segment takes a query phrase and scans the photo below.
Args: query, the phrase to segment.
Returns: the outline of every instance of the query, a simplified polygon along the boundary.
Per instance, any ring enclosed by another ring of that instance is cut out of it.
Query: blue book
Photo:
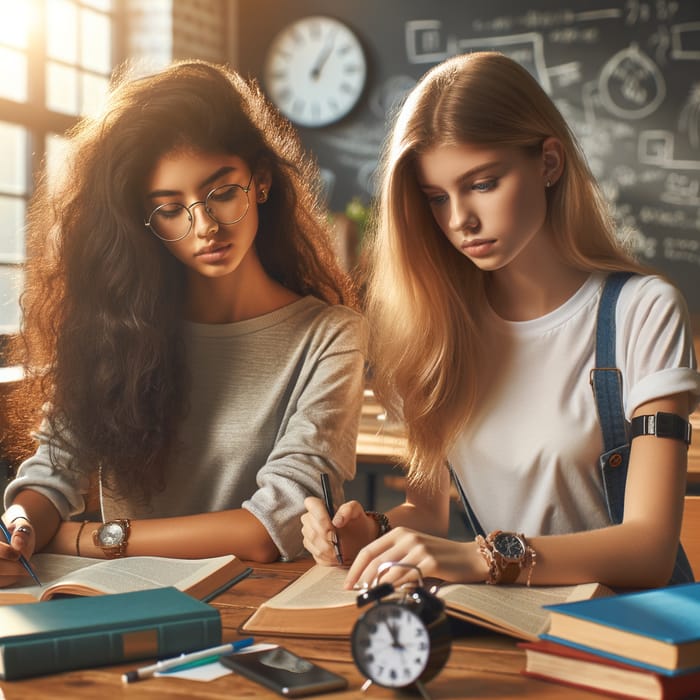
[[[615,596],[546,606],[550,613],[550,626],[542,638],[666,675],[676,675],[700,670],[700,582],[621,594]]]
[[[132,592],[97,596],[55,599],[43,602],[0,606],[0,678],[10,680],[77,669],[125,662],[139,659],[169,657],[221,644],[222,626],[219,610],[173,587],[166,587]]]

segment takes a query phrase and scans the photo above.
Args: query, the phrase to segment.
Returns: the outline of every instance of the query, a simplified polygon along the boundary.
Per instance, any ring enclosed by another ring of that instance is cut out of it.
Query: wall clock
[[[364,89],[367,76],[366,58],[358,37],[347,25],[331,17],[316,15],[300,19],[287,26],[273,39],[266,56],[263,74],[264,85],[269,96],[283,114],[296,124],[307,127],[320,127],[336,122],[348,114],[357,103]]]

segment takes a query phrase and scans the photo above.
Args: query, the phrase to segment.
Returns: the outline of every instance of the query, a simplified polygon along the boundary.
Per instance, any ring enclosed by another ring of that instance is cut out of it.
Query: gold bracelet
[[[79,529],[77,533],[75,544],[76,554],[79,558],[81,556],[80,549],[80,538],[84,527],[88,524],[89,520],[84,520],[80,525]]]
[[[478,534],[475,539],[480,553],[486,561],[488,568],[488,574],[485,582],[489,584],[496,584],[499,582],[501,573],[499,568],[496,563],[491,545],[487,543],[484,537]]]
[[[526,584],[527,587],[530,587],[531,583],[532,574],[536,564],[537,555],[535,549],[528,545],[528,550],[529,556],[527,564],[528,570],[528,574]]]

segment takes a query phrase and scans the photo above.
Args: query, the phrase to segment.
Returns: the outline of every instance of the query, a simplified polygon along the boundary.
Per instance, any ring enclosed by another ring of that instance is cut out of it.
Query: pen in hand
[[[29,575],[30,575],[37,585],[42,585],[33,569],[26,558],[22,554],[19,559],[20,562]],[[11,534],[6,527],[1,518],[0,520],[0,528],[8,543],[8,545],[11,541]]]
[[[327,473],[321,473],[321,481],[325,505],[329,516],[332,521],[335,513],[332,498],[329,478]],[[343,559],[340,547],[339,539],[337,533],[333,533],[333,537],[332,541],[337,561],[339,564],[343,564]]]

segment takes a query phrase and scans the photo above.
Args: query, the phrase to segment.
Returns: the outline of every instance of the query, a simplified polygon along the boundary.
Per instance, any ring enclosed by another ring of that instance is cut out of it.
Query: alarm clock
[[[415,566],[394,562],[386,562],[380,566],[372,586],[358,596],[357,603],[359,608],[372,604],[355,622],[351,637],[351,651],[356,666],[367,680],[361,690],[366,690],[372,683],[391,689],[417,689],[424,697],[428,697],[423,685],[436,676],[448,660],[451,649],[451,636],[444,603],[425,588],[420,570]],[[380,583],[381,575],[393,566],[412,568],[417,572],[418,581],[404,584],[397,591],[391,583]]]

